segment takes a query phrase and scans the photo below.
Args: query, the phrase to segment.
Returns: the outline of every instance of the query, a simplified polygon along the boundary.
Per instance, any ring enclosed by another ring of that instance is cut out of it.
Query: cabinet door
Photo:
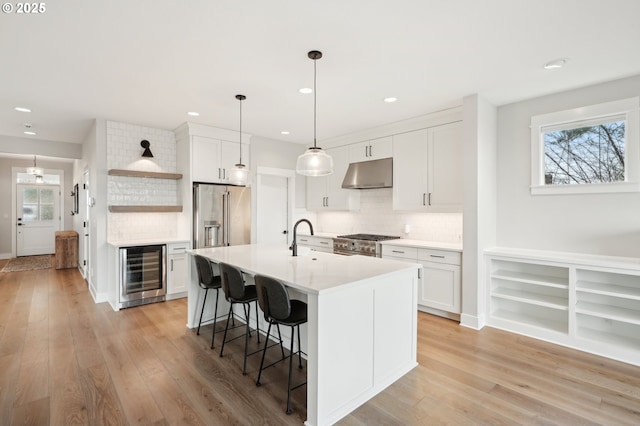
[[[351,163],[392,157],[393,153],[392,137],[387,137],[381,138],[355,144],[349,146],[348,158]]]
[[[359,202],[360,194],[358,190],[342,189],[342,183],[349,165],[348,156],[348,150],[346,146],[328,149],[327,153],[332,156],[334,164],[334,172],[327,176],[327,198],[325,207],[330,210],[354,210],[359,209]]]
[[[306,176],[306,187],[307,191],[306,195],[307,205],[307,209],[311,211],[318,211],[326,208],[327,188],[327,176],[315,177]]]
[[[457,314],[461,312],[461,301],[460,294],[461,290],[460,267],[461,266],[430,262],[422,262],[423,268],[423,275],[420,284],[418,298],[418,303],[425,306]]]
[[[188,266],[187,254],[173,255],[169,256],[169,276],[167,290],[167,294],[173,294],[187,292],[187,264]]]
[[[220,157],[220,165],[222,180],[226,183],[229,179],[229,175],[230,171],[239,161],[240,152],[238,143],[223,141],[221,142]]]
[[[394,161],[393,174],[393,210],[426,210],[427,200],[427,130],[423,129],[393,136],[393,157]]]
[[[428,208],[450,211],[461,210],[463,201],[462,143],[462,122],[457,122],[429,129],[428,157]]]
[[[221,141],[209,138],[197,136],[193,136],[192,143],[192,180],[198,182],[222,182],[222,175],[220,165],[220,157]]]

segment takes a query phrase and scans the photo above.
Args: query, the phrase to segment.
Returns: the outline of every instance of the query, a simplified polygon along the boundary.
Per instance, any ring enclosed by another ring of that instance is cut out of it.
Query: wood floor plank
[[[50,349],[50,369],[51,373],[50,388],[49,392],[51,404],[50,414],[51,424],[70,425],[75,424],[80,425],[89,423],[87,406],[88,406],[81,384],[79,368],[73,346]]]
[[[48,397],[47,397],[24,404],[15,406],[13,413],[13,418],[10,423],[12,425],[43,425],[50,424],[49,412],[50,402]]]
[[[80,381],[85,398],[88,403],[87,409],[89,420],[89,424],[104,425],[127,425],[128,423],[110,375],[107,367],[105,363],[94,365],[85,369],[80,369]],[[131,395],[132,399],[136,395]]]

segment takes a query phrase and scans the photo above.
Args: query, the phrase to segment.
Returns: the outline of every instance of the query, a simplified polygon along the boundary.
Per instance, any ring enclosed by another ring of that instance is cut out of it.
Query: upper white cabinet
[[[341,147],[328,149],[325,151],[333,158],[334,166],[334,172],[330,175],[319,177],[307,177],[307,209],[312,211],[325,210],[355,210],[359,209],[360,203],[360,194],[358,190],[354,190],[342,189],[342,182],[346,173],[349,164],[348,157],[348,148],[345,146]]]
[[[230,169],[239,162],[240,152],[239,144],[235,142],[224,141],[206,137],[198,136],[193,136],[192,143],[192,180],[198,182],[228,183]],[[243,162],[249,169],[249,149],[247,145],[243,144],[242,149],[242,156]]]
[[[350,163],[389,158],[393,156],[393,140],[391,136],[381,138],[355,144],[349,146],[349,161]]]
[[[457,122],[396,135],[393,138],[393,156],[394,160],[393,183],[393,209],[398,210],[453,211],[460,211],[462,207],[463,195],[462,154],[462,122]]]

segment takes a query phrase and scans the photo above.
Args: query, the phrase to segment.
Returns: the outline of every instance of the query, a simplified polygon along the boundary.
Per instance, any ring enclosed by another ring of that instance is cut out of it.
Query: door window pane
[[[23,204],[33,204],[38,202],[38,190],[35,188],[27,188],[23,190]]]
[[[37,220],[38,214],[38,209],[37,205],[23,205],[23,209],[22,220],[25,221],[32,221]]]
[[[40,208],[40,220],[53,220],[54,218],[54,206],[52,205],[41,205]]]
[[[54,201],[54,193],[52,189],[44,188],[40,190],[40,202],[41,206],[43,204],[52,205]]]

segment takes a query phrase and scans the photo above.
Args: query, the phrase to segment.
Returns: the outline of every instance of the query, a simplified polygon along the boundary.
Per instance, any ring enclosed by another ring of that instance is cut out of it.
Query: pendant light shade
[[[32,175],[39,176],[39,174],[42,179],[43,169],[39,167],[37,167],[36,158],[36,157],[34,154],[34,163],[33,167],[28,167],[27,169],[27,173]]]
[[[242,95],[236,95],[235,98],[239,100],[240,108],[239,143],[239,155],[239,163],[235,164],[234,168],[230,169],[229,183],[240,186],[245,186],[247,182],[248,178],[249,171],[246,167],[242,162],[242,101],[246,99],[246,96]]]
[[[317,102],[316,91],[316,61],[322,57],[322,53],[316,50],[308,52],[308,57],[314,61],[314,86],[313,90],[314,96],[314,145],[306,150],[303,154],[299,156],[297,160],[296,173],[307,176],[323,176],[333,173],[333,160],[331,156],[327,154],[324,150],[316,145],[316,121],[317,116],[316,109]]]

